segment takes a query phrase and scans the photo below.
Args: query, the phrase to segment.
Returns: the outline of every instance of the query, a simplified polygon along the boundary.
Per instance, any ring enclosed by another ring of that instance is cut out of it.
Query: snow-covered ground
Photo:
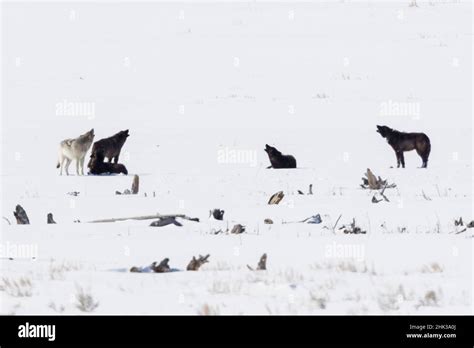
[[[472,4],[468,1],[418,1],[418,7],[409,7],[409,0],[396,2],[368,1],[168,3],[164,2],[2,3],[1,215],[0,314],[110,313],[144,314],[200,314],[473,313],[473,230],[453,225],[456,218],[472,221]],[[60,176],[56,167],[58,142],[85,132],[94,127],[97,140],[127,128],[131,131],[120,158],[131,174],[140,175],[139,195],[115,195],[131,186],[132,176],[74,176]],[[397,169],[394,152],[375,130],[378,123],[401,130],[426,132],[431,138],[432,150],[428,170],[418,169],[422,162],[415,152],[405,154],[407,169]],[[200,217],[200,223],[180,219],[183,226],[149,227],[151,220],[93,224],[94,219],[147,215],[157,213]],[[367,168],[398,186],[385,192],[389,202],[371,203],[374,192],[359,188]],[[297,157],[298,170],[270,170],[264,147],[266,143]],[[178,272],[159,274],[127,272],[133,266],[146,266],[167,257]],[[210,262],[196,272],[184,271],[191,257],[210,253]],[[12,210],[20,203],[29,215],[31,225],[16,225]],[[354,220],[367,234],[344,234],[340,227]],[[262,253],[268,253],[267,271],[250,271],[246,265],[255,267]],[[270,196],[281,189],[286,195],[280,205],[267,205]],[[209,220],[209,209],[225,209],[224,221]],[[317,213],[322,217],[322,224],[296,223]],[[247,226],[244,235],[225,233],[237,223]],[[46,215],[53,212],[57,225],[46,225]],[[314,195],[307,195],[311,183]],[[263,224],[269,217],[275,224]]]

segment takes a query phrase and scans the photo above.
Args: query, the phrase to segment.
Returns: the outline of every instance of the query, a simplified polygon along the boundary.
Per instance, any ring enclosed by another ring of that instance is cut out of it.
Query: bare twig
[[[139,190],[139,177],[138,175],[134,175],[134,176],[131,189],[131,193],[134,194],[138,194]]]
[[[335,231],[335,230],[339,221],[342,216],[342,214],[340,214],[337,220],[336,221],[336,222],[333,227],[332,230],[334,233]]]
[[[425,200],[431,201],[432,199],[425,194],[424,190],[422,190],[422,195]]]

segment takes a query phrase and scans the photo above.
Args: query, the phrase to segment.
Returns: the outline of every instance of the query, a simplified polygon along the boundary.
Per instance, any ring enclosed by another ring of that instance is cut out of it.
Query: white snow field
[[[0,313],[9,314],[473,314],[473,229],[465,225],[474,219],[472,205],[472,5],[470,1],[417,1],[418,7],[404,1],[231,2],[183,3],[159,2],[2,2],[1,207]],[[129,176],[76,176],[73,162],[69,176],[60,176],[56,166],[59,141],[82,134],[94,127],[97,140],[127,129],[131,130],[119,160],[129,169]],[[406,169],[397,169],[394,151],[376,131],[376,125],[386,125],[402,131],[425,132],[433,144],[428,169],[420,169],[421,160],[415,152],[405,153]],[[86,223],[93,220],[156,214],[185,214],[201,222],[178,219],[184,226],[148,227],[153,220],[129,220],[112,223]],[[375,192],[360,188],[366,168],[397,186],[384,192],[389,201],[371,203]],[[267,143],[297,158],[298,169],[266,169],[270,164],[264,148]],[[145,266],[168,257],[174,273],[130,273],[131,266]],[[197,255],[210,254],[209,262],[196,272],[185,271],[188,262]],[[18,203],[27,211],[31,225],[17,225],[12,213]],[[140,192],[136,195],[115,195],[115,191],[129,190],[134,173],[140,176]],[[366,234],[346,234],[341,227],[354,221]],[[251,271],[247,265],[255,268],[262,253],[268,254],[267,270]],[[280,205],[267,205],[270,196],[281,189],[285,195]],[[223,222],[208,218],[210,209],[225,209]],[[311,224],[296,222],[319,213],[323,223]],[[237,223],[247,226],[244,234],[228,233]],[[57,225],[46,224],[47,213],[53,213]],[[464,226],[453,224],[461,216]],[[306,194],[311,183],[314,195]]]

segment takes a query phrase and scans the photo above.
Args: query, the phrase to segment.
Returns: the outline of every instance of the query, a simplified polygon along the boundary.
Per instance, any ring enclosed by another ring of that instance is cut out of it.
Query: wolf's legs
[[[404,155],[403,152],[400,152],[400,159],[402,166],[402,168],[406,168],[405,167]]]
[[[76,160],[76,175],[78,175],[79,177],[80,173],[79,168],[80,164],[80,160],[78,157]]]
[[[80,161],[80,167],[81,175],[84,175],[84,164],[85,156],[81,158]]]
[[[116,165],[118,163],[119,155],[115,156],[113,159],[113,161]]]
[[[422,156],[422,162],[423,160],[422,167],[423,168],[427,168],[428,158],[428,156]]]
[[[61,156],[60,161],[60,175],[62,175],[63,171],[63,167],[65,159],[65,157]]]
[[[65,167],[66,175],[69,175],[68,168],[69,170],[69,166],[71,162],[72,161],[68,158],[66,158],[66,163]]]
[[[400,163],[401,161],[400,156],[400,152],[398,152],[396,151],[397,164],[397,168],[400,168]]]

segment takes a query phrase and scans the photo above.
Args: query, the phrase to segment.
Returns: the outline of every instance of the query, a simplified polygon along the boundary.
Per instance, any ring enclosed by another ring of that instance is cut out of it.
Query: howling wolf
[[[90,131],[82,135],[77,138],[64,140],[60,143],[59,154],[59,159],[56,168],[60,168],[60,175],[62,175],[64,163],[66,160],[65,168],[66,174],[69,175],[68,169],[70,164],[72,160],[76,160],[76,171],[77,175],[84,175],[83,167],[84,165],[84,159],[87,152],[91,146],[94,138],[94,129],[91,129]]]
[[[111,163],[104,163],[104,156],[102,152],[91,153],[91,159],[89,163],[89,167],[90,169],[89,173],[94,175],[107,174],[120,174],[122,173],[128,176],[128,172],[126,168],[123,164]]]
[[[121,131],[114,135],[108,138],[105,138],[95,142],[93,145],[91,155],[91,160],[88,165],[89,169],[91,165],[92,156],[99,152],[103,153],[103,156],[108,158],[108,162],[112,162],[113,158],[114,163],[118,163],[119,156],[122,148],[126,140],[129,135],[129,129]]]
[[[399,168],[401,164],[404,169],[405,167],[404,152],[407,151],[415,150],[422,159],[422,168],[427,168],[428,159],[431,149],[430,139],[425,133],[407,133],[398,131],[385,126],[381,126],[377,125],[377,131],[382,137],[387,139],[387,141],[396,153],[397,161],[397,167]]]
[[[284,155],[279,151],[277,149],[266,144],[265,150],[267,153],[269,157],[270,163],[271,161],[271,166],[267,167],[268,168],[280,169],[281,168],[296,168],[296,160],[293,156],[289,155]]]

